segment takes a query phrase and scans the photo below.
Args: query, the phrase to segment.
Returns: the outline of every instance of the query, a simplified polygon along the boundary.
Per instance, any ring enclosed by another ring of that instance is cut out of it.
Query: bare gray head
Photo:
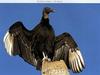
[[[51,13],[55,11],[53,9],[49,7],[45,7],[43,10],[43,16],[45,19],[49,17],[47,16]]]
[[[44,13],[48,14],[54,12],[54,10],[53,9],[49,7],[45,7],[43,10],[43,14]]]

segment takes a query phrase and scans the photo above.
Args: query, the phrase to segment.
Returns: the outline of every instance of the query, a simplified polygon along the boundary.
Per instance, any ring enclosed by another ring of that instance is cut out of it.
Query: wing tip
[[[4,36],[3,41],[5,44],[5,41],[8,35],[9,35],[9,31],[8,30]]]
[[[78,73],[82,72],[85,67],[85,65],[81,52],[78,50],[80,49],[76,50],[76,48],[74,52],[71,48],[69,51],[69,63],[70,67],[74,73]],[[80,52],[77,52],[78,51]]]
[[[10,34],[9,31],[7,31],[3,39],[4,44],[7,52],[10,56],[13,56],[12,49],[13,45],[13,41],[12,40],[14,39],[12,39]]]

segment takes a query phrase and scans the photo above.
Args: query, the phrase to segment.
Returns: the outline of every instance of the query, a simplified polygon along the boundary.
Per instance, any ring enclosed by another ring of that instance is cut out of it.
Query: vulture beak
[[[51,9],[51,12],[55,13],[55,10],[53,9]]]

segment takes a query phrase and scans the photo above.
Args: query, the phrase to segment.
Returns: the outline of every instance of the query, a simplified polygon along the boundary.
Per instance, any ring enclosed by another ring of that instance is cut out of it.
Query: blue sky
[[[100,75],[100,32],[100,4],[0,4],[0,75],[40,75],[40,72],[38,71],[32,66],[23,61],[19,56],[11,57],[6,53],[3,42],[3,38],[5,34],[8,29],[14,22],[18,21],[22,21],[27,29],[31,29],[37,25],[40,21],[42,13],[42,9],[47,6],[55,9],[56,11],[55,13],[51,14],[50,15],[50,22],[53,27],[55,31],[56,35],[58,35],[64,32],[69,32],[77,42],[85,60],[86,66],[86,67],[82,73],[78,74],[74,74],[71,72],[70,71],[71,75]]]

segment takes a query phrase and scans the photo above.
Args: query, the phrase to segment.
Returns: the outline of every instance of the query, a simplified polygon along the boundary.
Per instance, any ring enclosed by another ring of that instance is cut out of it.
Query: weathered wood
[[[69,75],[68,69],[64,61],[63,60],[57,61],[48,61],[44,60],[42,63],[42,75]]]

